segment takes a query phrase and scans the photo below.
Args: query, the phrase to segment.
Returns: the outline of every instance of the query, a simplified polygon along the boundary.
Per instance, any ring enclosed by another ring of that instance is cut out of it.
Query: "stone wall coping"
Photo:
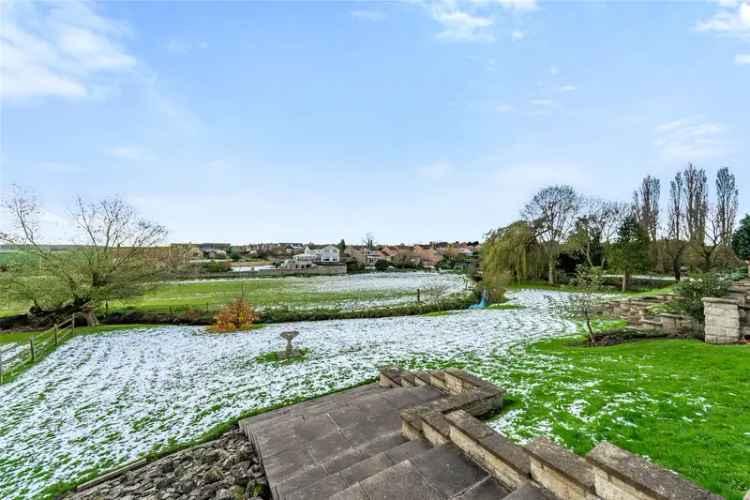
[[[492,394],[505,394],[504,390],[491,383],[473,375],[463,370],[453,368],[449,368],[444,371],[484,391],[486,391]]]
[[[671,313],[659,313],[658,312],[657,317],[661,317],[666,318],[684,320],[689,320],[690,318],[689,316]]]
[[[529,455],[525,452],[524,448],[516,444],[501,434],[494,432],[477,440],[480,445],[522,475],[526,477],[530,477],[530,464]]]
[[[449,424],[475,441],[487,451],[501,460],[521,475],[529,476],[530,471],[529,458],[524,448],[516,444],[463,410],[448,413],[445,417]]]
[[[651,463],[639,456],[626,451],[608,442],[602,442],[586,455],[588,462],[609,474],[614,476],[638,490],[660,500],[723,500],[721,496],[714,494],[703,489],[673,472]]]
[[[446,415],[447,421],[468,436],[475,440],[478,440],[488,435],[495,433],[495,431],[464,410],[457,410]]]
[[[527,444],[525,448],[532,457],[546,466],[551,468],[573,482],[592,492],[594,491],[594,480],[593,471],[590,464],[583,458],[545,437],[539,437]]]
[[[439,433],[447,439],[449,439],[450,431],[450,427],[448,422],[443,414],[439,412],[430,412],[425,414],[421,417],[423,421],[433,428]]]
[[[419,379],[426,383],[428,386],[430,383],[430,379],[431,373],[428,371],[416,371],[415,373],[414,371],[414,376]]]
[[[738,305],[738,301],[734,299],[723,298],[709,297],[706,297],[702,298],[703,303],[728,304],[726,305]]]

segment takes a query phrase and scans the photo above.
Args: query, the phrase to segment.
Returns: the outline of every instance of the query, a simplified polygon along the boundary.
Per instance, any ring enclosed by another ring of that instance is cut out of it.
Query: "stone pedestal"
[[[736,300],[720,298],[711,298],[707,297],[702,299],[704,304],[705,326],[705,342],[715,344],[729,344],[738,342],[741,338],[741,321],[739,304]]]

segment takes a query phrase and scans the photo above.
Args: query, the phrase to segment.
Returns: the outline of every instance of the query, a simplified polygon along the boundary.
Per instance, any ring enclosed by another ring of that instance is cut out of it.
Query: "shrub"
[[[386,271],[390,265],[388,261],[384,260],[377,260],[375,264],[375,269],[378,271]]]
[[[211,331],[220,332],[230,332],[249,329],[258,318],[251,304],[250,304],[242,298],[239,298],[225,306],[218,312],[214,318],[214,324],[211,328]]]
[[[231,270],[231,266],[229,262],[222,262],[213,261],[202,264],[202,266],[204,271],[210,273],[215,273],[228,272]]]
[[[673,289],[675,294],[675,298],[673,302],[674,308],[678,311],[682,312],[701,322],[704,322],[704,317],[702,297],[721,297],[726,295],[731,282],[729,277],[721,274],[713,273],[706,273],[690,279],[682,280],[674,285]]]

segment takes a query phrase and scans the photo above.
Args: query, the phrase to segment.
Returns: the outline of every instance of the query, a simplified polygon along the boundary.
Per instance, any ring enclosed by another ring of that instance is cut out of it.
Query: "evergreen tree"
[[[741,220],[738,228],[735,232],[732,239],[732,246],[736,255],[741,259],[746,260],[750,259],[750,213]]]
[[[618,235],[615,243],[610,246],[609,251],[609,259],[613,268],[623,273],[622,290],[628,291],[630,279],[633,273],[647,269],[649,262],[649,237],[642,225],[638,223],[637,218],[632,214],[625,218],[618,231]]]

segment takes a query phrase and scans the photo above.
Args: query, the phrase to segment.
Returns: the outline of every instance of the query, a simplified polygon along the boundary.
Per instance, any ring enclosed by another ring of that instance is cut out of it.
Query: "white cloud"
[[[438,181],[443,179],[452,173],[453,169],[452,165],[449,162],[439,161],[425,166],[417,168],[417,174],[421,177],[423,177],[433,181]]]
[[[734,59],[735,64],[740,65],[750,65],[750,54],[737,54]]]
[[[110,154],[117,158],[131,160],[139,160],[144,158],[145,154],[143,150],[137,147],[131,146],[121,146],[110,149]]]
[[[696,27],[697,31],[702,31],[715,32],[721,35],[738,37],[739,38],[750,39],[750,2],[745,1],[741,2],[718,2],[721,8],[711,17],[698,23]]]
[[[98,79],[106,75],[131,70],[136,64],[136,59],[121,46],[120,40],[128,32],[124,26],[98,15],[95,11],[92,3],[77,1],[39,4],[30,2],[3,2],[0,6],[3,16],[3,28],[0,34],[0,76],[2,80],[0,98],[26,98],[38,96],[85,97],[96,93]]]
[[[442,25],[443,30],[437,34],[438,38],[446,41],[463,42],[492,42],[495,38],[491,28],[494,23],[493,18],[473,15],[467,12],[452,8],[446,8],[442,6],[435,6],[432,10],[432,18]]]
[[[478,5],[483,5],[498,4],[509,10],[520,11],[532,11],[537,9],[538,7],[536,0],[470,0],[470,3]]]
[[[573,92],[575,91],[577,87],[575,85],[569,84],[567,84],[560,87],[560,89],[561,92]]]
[[[495,109],[499,113],[507,113],[512,111],[513,107],[507,104],[499,104],[501,105],[497,105]]]
[[[374,22],[380,22],[385,20],[386,16],[384,12],[376,10],[355,10],[351,12],[351,16],[357,19],[361,19]]]
[[[536,0],[413,0],[429,10],[431,17],[442,26],[442,30],[436,36],[440,39],[453,42],[482,42],[487,43],[494,42],[496,38],[494,28],[497,20],[505,11],[512,12],[515,19],[523,13],[533,11],[538,8]],[[516,28],[511,34],[511,39],[516,42],[526,37],[526,33]],[[503,9],[497,9],[499,5]]]
[[[666,159],[682,161],[691,161],[719,157],[727,153],[728,149],[725,138],[725,129],[724,125],[695,118],[676,120],[659,125],[655,129],[654,145]]]

